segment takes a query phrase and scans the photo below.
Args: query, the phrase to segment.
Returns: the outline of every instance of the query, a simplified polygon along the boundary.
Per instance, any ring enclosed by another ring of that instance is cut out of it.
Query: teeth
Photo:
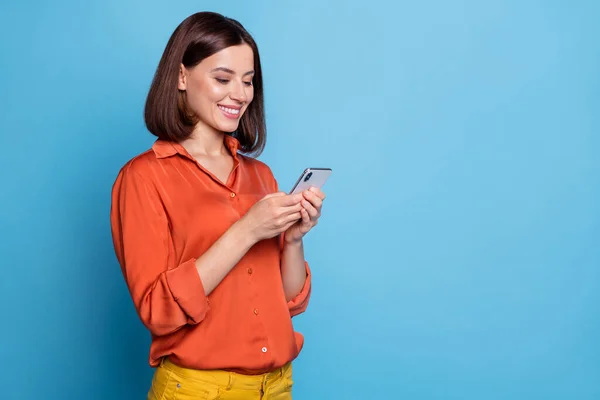
[[[224,107],[222,106],[217,106],[221,109],[228,113],[236,115],[239,114],[240,110],[233,109]]]

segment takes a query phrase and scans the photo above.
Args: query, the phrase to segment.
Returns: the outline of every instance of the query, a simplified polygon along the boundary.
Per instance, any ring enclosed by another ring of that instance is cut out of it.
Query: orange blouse
[[[303,345],[303,336],[293,330],[291,317],[305,311],[310,296],[311,274],[306,262],[307,278],[301,293],[290,302],[286,302],[281,275],[281,237],[261,241],[252,247],[212,292],[207,296],[194,262],[234,223],[244,215],[252,205],[266,195],[278,191],[278,185],[269,167],[260,161],[237,153],[239,142],[227,134],[224,142],[234,158],[234,169],[225,185],[193,158],[180,144],[159,140],[147,151],[129,161],[119,173],[112,191],[111,224],[115,251],[139,317],[152,334],[149,362],[155,368],[164,355],[180,366],[197,369],[221,369],[247,373],[260,373],[280,367],[297,357]]]

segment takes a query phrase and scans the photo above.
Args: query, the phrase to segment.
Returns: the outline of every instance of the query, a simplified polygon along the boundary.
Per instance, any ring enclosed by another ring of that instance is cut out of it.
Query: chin
[[[217,124],[217,129],[220,131],[229,133],[233,132],[237,130],[239,126],[239,123],[235,123],[235,124],[230,123],[226,124],[220,123],[221,124]]]
[[[237,130],[240,124],[240,119],[233,120],[225,118],[217,118],[214,122],[214,127],[220,131],[225,132],[233,132]]]

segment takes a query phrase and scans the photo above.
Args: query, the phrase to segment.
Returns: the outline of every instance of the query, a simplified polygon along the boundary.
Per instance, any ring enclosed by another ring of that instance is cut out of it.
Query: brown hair
[[[172,141],[180,141],[189,137],[195,125],[198,121],[198,117],[192,114],[187,106],[185,94],[177,88],[180,64],[188,68],[195,66],[204,59],[227,47],[244,44],[250,45],[253,52],[255,73],[253,79],[254,97],[240,121],[237,131],[232,134],[240,141],[240,149],[245,153],[258,155],[263,151],[266,141],[266,128],[264,110],[264,98],[261,65],[257,46],[252,37],[238,21],[213,12],[199,12],[188,17],[175,29],[166,46],[153,79],[146,101],[144,115],[146,126],[151,133],[161,139]]]

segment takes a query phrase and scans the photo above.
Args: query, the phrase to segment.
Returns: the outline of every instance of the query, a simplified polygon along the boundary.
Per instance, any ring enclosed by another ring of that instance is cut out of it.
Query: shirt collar
[[[189,154],[181,144],[177,142],[159,139],[154,142],[152,149],[158,159],[170,157],[176,154],[179,154],[189,158],[192,158]],[[238,159],[237,154],[238,149],[240,144],[238,140],[232,136],[227,133],[224,137],[224,141],[227,148],[230,152],[236,161]]]

